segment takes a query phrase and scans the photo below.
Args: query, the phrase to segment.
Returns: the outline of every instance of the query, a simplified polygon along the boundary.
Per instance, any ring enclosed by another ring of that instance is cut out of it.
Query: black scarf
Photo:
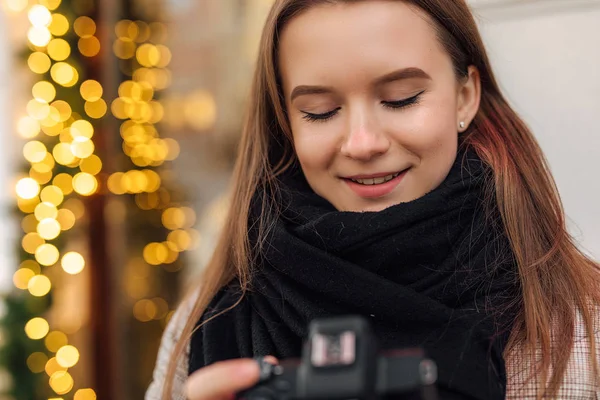
[[[189,373],[219,360],[271,354],[279,358],[299,357],[309,321],[314,318],[346,314],[359,314],[369,318],[383,349],[422,346],[438,366],[438,384],[443,398],[505,399],[506,373],[502,353],[505,347],[516,307],[506,305],[519,296],[515,262],[497,211],[484,206],[485,188],[491,184],[492,174],[474,152],[461,148],[445,181],[439,187],[417,200],[393,206],[379,212],[340,212],[312,191],[297,168],[281,178],[281,214],[262,248],[252,279],[252,288],[237,307],[211,321],[196,332],[191,341]],[[240,295],[238,282],[231,282],[216,295],[199,322],[234,304]],[[260,208],[252,207],[250,223],[257,220]]]

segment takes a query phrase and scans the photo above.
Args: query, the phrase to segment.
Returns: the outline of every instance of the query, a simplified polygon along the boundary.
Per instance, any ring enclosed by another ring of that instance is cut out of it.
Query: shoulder
[[[595,322],[592,338],[588,335],[580,312],[577,313],[574,332],[574,341],[566,371],[561,384],[557,399],[561,400],[580,399],[600,399],[600,381],[593,376],[594,370],[591,361],[592,343],[595,343],[596,360],[600,363],[600,307],[595,307]],[[506,399],[523,400],[536,399],[538,379],[534,379],[525,384],[530,373],[531,363],[540,360],[540,353],[536,354],[532,357],[524,353],[522,349],[516,348],[506,357],[507,381],[507,392]],[[560,346],[560,343],[553,343],[553,346]]]
[[[168,364],[177,342],[181,335],[186,322],[191,314],[195,301],[198,295],[198,290],[190,293],[179,305],[169,321],[163,333],[159,348],[151,382],[145,394],[145,400],[161,400],[162,392],[166,378]],[[185,400],[184,386],[188,376],[189,343],[182,356],[178,361],[171,394],[170,399],[175,400]]]

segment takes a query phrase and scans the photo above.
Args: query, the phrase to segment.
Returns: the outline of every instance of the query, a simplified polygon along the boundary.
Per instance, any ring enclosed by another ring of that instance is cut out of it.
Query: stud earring
[[[464,129],[465,127],[465,123],[464,121],[460,121],[459,125],[460,129]]]

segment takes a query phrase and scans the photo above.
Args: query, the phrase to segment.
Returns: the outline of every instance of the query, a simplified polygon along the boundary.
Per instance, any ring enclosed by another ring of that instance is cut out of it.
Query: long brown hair
[[[473,65],[480,71],[482,90],[480,108],[464,139],[494,171],[494,181],[488,197],[495,200],[517,261],[522,292],[518,301],[519,315],[515,321],[505,355],[515,348],[532,356],[538,348],[541,352],[541,361],[533,373],[539,376],[538,398],[555,396],[565,373],[574,340],[574,329],[577,312],[581,313],[591,347],[590,361],[594,367],[594,376],[600,376],[597,362],[594,330],[596,307],[600,302],[600,265],[587,257],[577,248],[567,230],[561,201],[543,153],[531,132],[509,105],[501,93],[493,73],[474,18],[464,0],[397,0],[425,11],[433,22],[439,39],[450,56],[458,79],[465,78],[468,65]],[[265,192],[264,200],[277,192],[274,178],[288,167],[294,159],[290,129],[285,113],[277,70],[277,50],[279,33],[286,22],[308,8],[317,5],[361,1],[357,0],[276,0],[265,24],[236,165],[234,169],[230,210],[212,259],[203,272],[200,292],[170,360],[163,395],[163,399],[169,399],[177,363],[194,330],[194,326],[217,291],[233,279],[238,279],[244,292],[248,290],[255,249],[251,249],[248,238],[248,211],[253,197],[258,190]],[[271,202],[264,201],[259,230],[262,238],[273,222],[268,216],[274,214]],[[275,141],[286,150],[284,155],[274,163],[269,156],[269,151]]]

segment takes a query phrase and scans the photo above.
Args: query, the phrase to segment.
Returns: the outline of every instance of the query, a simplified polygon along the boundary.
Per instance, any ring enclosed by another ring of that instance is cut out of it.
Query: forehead
[[[284,27],[280,35],[279,54],[280,72],[284,81],[284,86],[300,84],[323,83],[306,81],[325,79],[332,82],[338,79],[354,79],[387,73],[394,69],[413,67],[433,69],[451,67],[450,60],[439,42],[433,23],[426,13],[401,1],[379,0],[362,1],[322,5],[313,7],[293,18]]]

